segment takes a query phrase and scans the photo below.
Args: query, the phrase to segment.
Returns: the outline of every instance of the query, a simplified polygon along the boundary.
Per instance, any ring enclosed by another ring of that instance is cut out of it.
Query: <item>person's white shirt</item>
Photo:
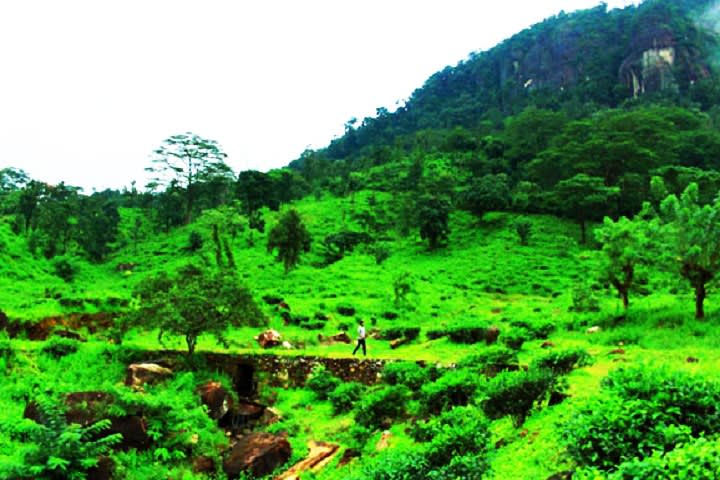
[[[361,339],[365,339],[366,334],[366,330],[364,326],[362,325],[361,324],[358,328],[358,338]]]

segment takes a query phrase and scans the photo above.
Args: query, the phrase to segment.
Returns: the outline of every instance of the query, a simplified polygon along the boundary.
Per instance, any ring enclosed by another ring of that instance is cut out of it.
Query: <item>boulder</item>
[[[282,343],[282,347],[285,349],[292,349],[293,347],[291,343],[287,341],[283,341]]]
[[[238,478],[241,472],[247,472],[256,477],[261,477],[269,474],[278,467],[286,463],[291,456],[292,451],[289,443],[285,437],[263,432],[254,432],[241,438],[233,447],[223,464],[224,473],[231,479]]]
[[[352,340],[349,335],[345,332],[340,332],[336,334],[329,337],[328,338],[331,342],[348,344],[352,343]]]
[[[152,441],[148,434],[147,418],[137,415],[127,415],[122,417],[115,417],[110,419],[111,423],[110,428],[104,432],[111,434],[117,433],[121,434],[123,438],[118,447],[125,450],[133,448],[140,450],[146,449],[150,446]]]
[[[623,355],[625,354],[625,350],[621,348],[617,348],[610,351],[609,354],[614,355]]]
[[[699,361],[699,359],[695,357],[689,356],[686,360],[687,363],[698,363]]]
[[[592,326],[586,330],[586,333],[591,334],[599,333],[601,331],[601,327],[597,326]]]
[[[122,272],[130,271],[134,269],[137,265],[136,263],[129,262],[127,263],[118,263],[116,267],[117,271]]]
[[[271,329],[262,333],[255,338],[261,348],[268,348],[275,347],[281,345],[281,337],[280,333],[275,330]]]
[[[352,459],[360,457],[361,453],[357,449],[347,448],[343,453],[338,463],[338,468],[346,465],[352,461]]]
[[[284,301],[282,297],[279,297],[270,295],[266,295],[262,297],[262,298],[265,303],[269,305],[275,305],[279,304]]]
[[[228,390],[223,387],[220,382],[210,381],[200,386],[199,391],[202,403],[208,407],[208,412],[211,418],[217,420],[223,417],[233,406],[233,400]]]
[[[135,388],[140,388],[146,384],[154,384],[171,375],[173,372],[169,369],[153,363],[138,363],[136,364],[132,364],[128,367],[125,381],[125,385]]]
[[[109,457],[105,456],[101,456],[98,460],[97,465],[88,470],[86,480],[111,480],[113,477],[115,469],[115,462]]]
[[[193,461],[193,473],[202,473],[211,474],[215,473],[215,462],[213,458],[206,456],[198,456]]]
[[[550,348],[554,348],[555,344],[553,342],[549,341],[546,341],[542,343],[541,348],[545,349]]]

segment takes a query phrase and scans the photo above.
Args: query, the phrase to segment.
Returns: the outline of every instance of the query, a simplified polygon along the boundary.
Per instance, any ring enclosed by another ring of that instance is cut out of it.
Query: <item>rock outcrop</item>
[[[238,478],[241,472],[247,472],[256,477],[267,475],[289,460],[292,452],[290,444],[285,437],[263,432],[255,432],[243,437],[236,443],[223,463],[223,468],[227,476],[231,479]]]

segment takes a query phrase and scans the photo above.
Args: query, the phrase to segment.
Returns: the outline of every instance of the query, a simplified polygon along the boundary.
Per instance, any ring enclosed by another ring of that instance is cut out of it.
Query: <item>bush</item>
[[[40,412],[41,424],[30,421],[20,422],[12,427],[11,435],[35,446],[24,450],[22,464],[9,466],[10,478],[85,478],[85,472],[96,465],[100,456],[109,453],[111,447],[122,440],[122,434],[102,435],[102,431],[110,426],[110,420],[102,420],[85,427],[78,424],[68,424],[64,413],[58,405],[63,403],[47,398],[38,398],[36,401]]]
[[[573,287],[572,294],[572,305],[567,310],[580,313],[587,312],[600,312],[599,302],[591,287],[584,283],[578,283]]]
[[[524,321],[511,321],[511,326],[524,330],[528,336],[525,340],[540,339],[545,340],[555,331],[556,327],[553,322],[535,322],[531,323]]]
[[[695,441],[679,446],[667,453],[655,450],[652,455],[641,460],[635,459],[622,463],[615,472],[608,476],[608,480],[638,479],[649,480],[682,479],[705,480],[715,480],[720,478],[720,439],[709,440],[702,438]],[[579,478],[597,478],[597,472],[587,471],[587,473],[579,472]],[[591,472],[596,476],[590,477]]]
[[[516,352],[507,348],[500,346],[491,346],[477,353],[464,358],[458,362],[458,368],[466,368],[473,369],[487,375],[493,375],[504,370],[518,370],[518,356]]]
[[[458,406],[464,406],[469,404],[475,395],[479,387],[481,381],[475,373],[468,369],[450,370],[439,378],[439,379],[432,383],[424,385],[421,389],[421,396],[424,412],[431,414],[438,414],[447,409]]]
[[[589,365],[593,362],[589,353],[583,349],[572,349],[561,351],[553,351],[536,360],[533,365],[541,369],[549,369],[556,375],[562,375],[570,373],[575,368]]]
[[[427,331],[426,335],[428,339],[429,340],[433,340],[438,339],[444,337],[448,335],[448,330],[446,329],[432,329],[428,331]]]
[[[341,383],[340,379],[330,374],[324,367],[320,366],[315,368],[307,380],[305,386],[308,389],[314,392],[318,399],[323,400],[327,400],[331,392],[337,388]]]
[[[630,458],[644,459],[653,455],[654,451],[668,451],[694,437],[720,433],[720,384],[680,372],[671,372],[664,369],[649,369],[637,367],[633,369],[613,371],[603,382],[604,395],[576,414],[566,426],[565,433],[569,453],[579,464],[609,470]]]
[[[355,418],[356,422],[360,425],[366,427],[378,428],[386,426],[390,420],[398,418],[404,415],[406,410],[406,403],[411,398],[411,393],[409,389],[403,385],[395,386],[383,386],[369,393],[361,401],[356,411]]]
[[[530,336],[529,332],[523,328],[511,328],[508,332],[501,334],[501,340],[508,348],[519,351],[526,340],[528,340]]]
[[[411,341],[415,339],[419,336],[420,331],[420,327],[390,327],[392,328],[385,329],[382,333],[382,338],[386,340],[393,340],[403,338],[405,338]]]
[[[447,334],[451,342],[462,344],[473,344],[485,341],[487,328],[478,326],[472,327],[460,326],[448,330]]]
[[[195,252],[201,249],[203,245],[203,239],[201,235],[196,231],[191,231],[189,235],[188,240],[187,250],[190,252]]]
[[[361,384],[356,382],[340,383],[328,396],[333,408],[334,415],[350,411],[361,397],[365,387]]]
[[[421,367],[417,364],[413,362],[396,362],[386,364],[382,372],[382,376],[385,382],[390,385],[404,385],[414,392],[419,392],[424,385],[434,380],[431,369]]]
[[[483,398],[481,402],[482,409],[490,419],[497,419],[507,416],[511,417],[514,425],[518,427],[522,425],[535,404],[541,401],[554,385],[555,381],[552,372],[545,370],[532,370],[525,372],[502,372],[488,382],[483,392]]]
[[[66,258],[57,258],[53,263],[55,275],[62,279],[66,282],[71,282],[77,272],[77,268]]]
[[[421,479],[427,478],[427,473],[429,469],[428,463],[423,449],[417,446],[389,449],[382,452],[371,461],[364,464],[361,471],[349,477],[349,480],[398,480]]]
[[[75,353],[79,347],[78,341],[67,338],[59,337],[53,337],[46,341],[41,350],[44,353],[56,359]]]
[[[528,245],[531,234],[532,226],[531,222],[525,219],[518,219],[514,224],[515,230],[520,240],[520,244],[525,246]]]

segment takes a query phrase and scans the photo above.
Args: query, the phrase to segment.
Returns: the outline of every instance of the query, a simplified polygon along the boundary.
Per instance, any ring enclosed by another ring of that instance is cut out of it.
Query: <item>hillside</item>
[[[415,479],[524,480],[716,479],[720,474],[720,345],[717,279],[720,275],[720,109],[713,54],[717,38],[706,30],[709,1],[648,0],[639,6],[609,11],[604,7],[556,16],[431,77],[400,110],[347,126],[346,136],[280,170],[232,172],[218,143],[188,132],[165,139],[151,167],[159,178],[150,188],[84,193],[70,184],[51,185],[11,167],[0,171],[0,479],[172,479],[385,480]],[[365,339],[367,355],[354,351]]]

